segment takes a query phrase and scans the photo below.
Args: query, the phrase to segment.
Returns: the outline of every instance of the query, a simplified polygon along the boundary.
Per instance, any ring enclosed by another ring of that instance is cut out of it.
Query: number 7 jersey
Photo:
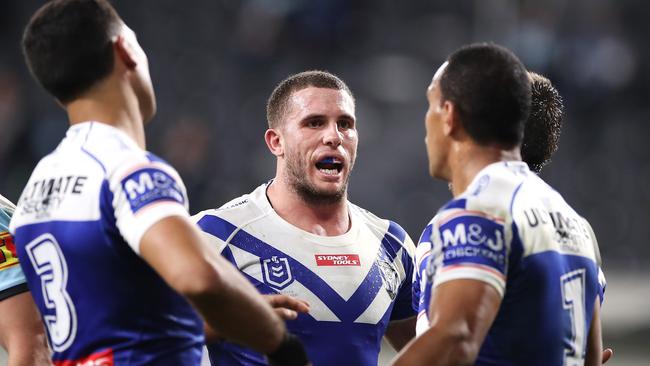
[[[428,328],[428,309],[432,291],[440,284],[458,279],[471,279],[483,281],[493,286],[502,297],[501,306],[480,350],[476,365],[582,365],[595,302],[598,296],[602,299],[602,287],[598,279],[604,280],[598,266],[599,256],[594,234],[589,224],[570,207],[561,196],[521,162],[503,162],[490,165],[479,172],[465,192],[444,206],[424,230],[416,251],[417,272],[414,278],[414,305],[419,308],[417,334],[421,333]]]

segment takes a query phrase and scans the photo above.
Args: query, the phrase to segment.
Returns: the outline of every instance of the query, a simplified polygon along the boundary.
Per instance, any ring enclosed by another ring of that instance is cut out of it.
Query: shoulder
[[[92,122],[88,127],[83,130],[83,142],[81,142],[81,150],[103,168],[106,174],[109,174],[123,165],[131,164],[144,163],[148,162],[147,152],[141,149],[122,132],[112,127],[101,124],[103,123]]]
[[[356,205],[348,201],[348,204],[351,214],[364,225],[372,231],[387,238],[391,242],[398,244],[402,248],[412,257],[415,251],[415,246],[412,240],[404,228],[396,222],[388,219],[381,218],[371,212]]]
[[[220,206],[221,207],[204,210],[192,215],[192,220],[198,223],[205,218],[215,217],[219,217],[226,218],[235,215],[240,212],[245,212],[249,209],[251,204],[249,198],[249,194],[246,194],[239,197],[233,199]]]
[[[602,263],[601,255],[598,242],[594,231],[592,227],[588,221],[583,217],[581,217],[583,222],[583,224],[593,244],[595,260],[600,267]]]
[[[105,175],[112,180],[125,180],[138,171],[137,177],[143,172],[147,172],[149,177],[155,180],[154,173],[159,171],[158,179],[171,178],[176,181],[181,181],[180,177],[174,168],[166,161],[152,153],[141,148],[129,137],[123,132],[110,126],[97,122],[93,122],[82,131],[85,135],[80,145],[83,154],[89,157],[104,170]],[[148,177],[144,175],[143,179]]]
[[[192,216],[192,220],[197,223],[202,230],[209,232],[213,231],[215,223],[221,223],[218,225],[239,226],[244,225],[252,220],[263,215],[264,212],[257,201],[261,199],[259,190],[266,186],[262,185],[252,192],[233,199],[225,203],[220,207],[202,211]]]
[[[500,163],[491,165],[480,172],[463,194],[447,203],[440,211],[440,218],[443,219],[450,213],[459,212],[473,213],[502,221],[506,221],[510,214],[513,202],[516,198],[523,183],[533,177],[534,173],[530,172],[527,167],[523,168],[521,164],[514,164]]]

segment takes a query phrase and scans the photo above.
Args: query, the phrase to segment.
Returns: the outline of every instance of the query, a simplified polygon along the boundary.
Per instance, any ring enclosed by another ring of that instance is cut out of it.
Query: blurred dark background
[[[450,198],[446,185],[428,178],[425,148],[423,118],[427,107],[425,91],[437,66],[457,47],[473,41],[493,41],[511,48],[531,70],[549,76],[565,99],[566,113],[559,151],[541,175],[594,225],[610,283],[612,309],[610,323],[626,329],[609,337],[622,343],[650,344],[650,270],[650,150],[649,141],[650,49],[648,45],[650,5],[642,0],[559,0],[543,1],[487,0],[464,1],[226,0],[112,0],[114,6],[137,35],[148,56],[158,99],[158,114],[147,128],[149,149],[172,163],[180,172],[188,188],[192,212],[212,208],[249,191],[274,175],[275,162],[264,143],[266,99],[277,83],[290,74],[309,69],[324,69],[339,75],[355,93],[360,136],[359,159],[351,179],[350,200],[380,216],[393,219],[404,226],[415,240],[440,205]],[[67,129],[66,115],[30,77],[20,52],[20,36],[29,17],[43,0],[0,1],[0,192],[15,202],[37,160],[54,148]],[[626,320],[636,327],[625,328]]]

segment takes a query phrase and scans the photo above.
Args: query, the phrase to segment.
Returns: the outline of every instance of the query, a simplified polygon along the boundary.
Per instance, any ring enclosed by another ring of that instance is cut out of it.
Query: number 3
[[[571,319],[571,327],[572,331],[570,344],[570,348],[565,349],[565,353],[564,358],[565,366],[584,365],[584,359],[583,352],[585,343],[586,327],[585,301],[584,298],[585,269],[579,269],[562,275],[561,278],[561,286],[563,298],[563,308],[568,311]]]
[[[77,328],[77,320],[75,308],[66,289],[68,274],[67,265],[57,241],[50,233],[41,235],[26,246],[26,251],[36,274],[40,277],[43,301],[46,308],[54,310],[54,314],[44,314],[43,318],[48,330],[53,350],[59,352],[66,350],[74,340]]]

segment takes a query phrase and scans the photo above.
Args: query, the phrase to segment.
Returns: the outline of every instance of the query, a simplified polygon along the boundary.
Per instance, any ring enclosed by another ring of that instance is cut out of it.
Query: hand
[[[602,364],[605,364],[613,355],[613,350],[610,348],[605,348],[607,349],[603,350],[602,357]]]
[[[292,320],[296,319],[299,313],[309,313],[309,303],[305,301],[288,295],[278,294],[274,294],[272,295],[263,295],[263,296],[281,318],[285,320]]]
[[[288,295],[278,294],[273,294],[271,295],[262,295],[265,300],[273,307],[277,315],[281,317],[284,320],[292,320],[296,319],[299,313],[309,313],[309,304],[305,301]],[[208,344],[222,340],[222,338],[220,334],[206,323],[204,323],[204,330],[206,342]]]

